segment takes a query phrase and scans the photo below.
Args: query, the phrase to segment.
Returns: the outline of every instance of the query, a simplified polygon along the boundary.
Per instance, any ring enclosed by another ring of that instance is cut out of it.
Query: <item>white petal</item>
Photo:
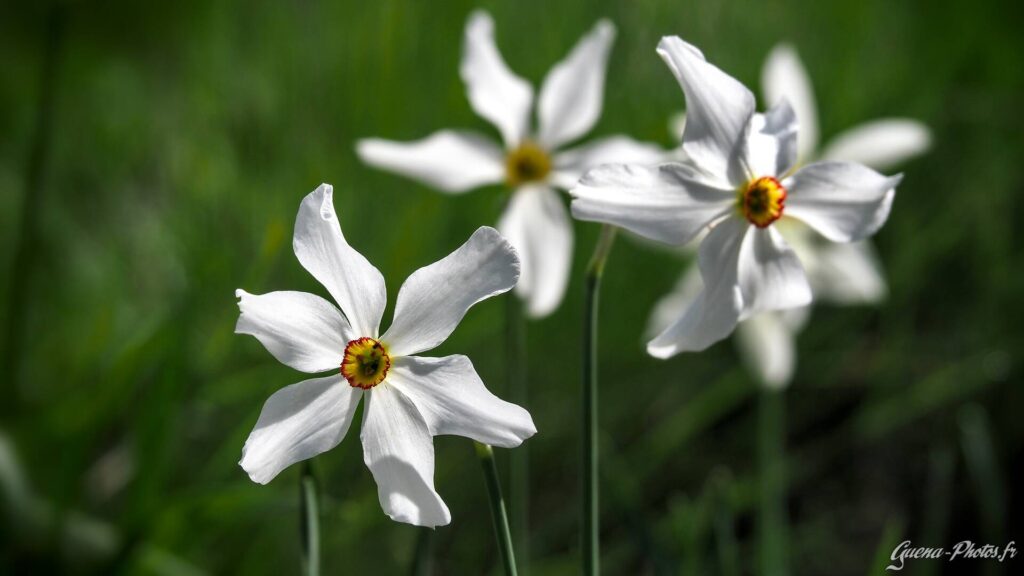
[[[788,190],[785,214],[801,220],[834,242],[848,242],[862,239],[875,233],[884,223],[888,216],[897,186],[903,175],[887,177],[859,164],[840,162],[819,162],[804,167],[782,183]]]
[[[737,81],[706,61],[700,51],[676,37],[666,37],[658,44],[658,52],[678,80],[686,96],[687,117],[683,142],[684,152],[700,166],[718,177],[737,186],[751,177],[748,167],[743,166],[742,143],[755,108],[754,94]]]
[[[464,192],[479,186],[501,182],[505,174],[503,152],[492,140],[474,132],[445,130],[437,132],[422,140],[411,142],[398,142],[380,139],[362,139],[357,144],[357,154],[364,163],[405,176],[446,192]]]
[[[925,152],[931,147],[931,135],[929,129],[921,123],[913,120],[896,118],[876,121],[860,125],[844,132],[834,138],[822,154],[824,159],[862,163],[877,170],[887,169]]]
[[[794,48],[787,44],[779,44],[771,52],[766,60],[762,73],[762,86],[767,107],[772,107],[784,100],[789,102],[795,112],[800,129],[797,145],[799,158],[806,161],[812,157],[818,142],[818,117],[812,85],[807,73]]]
[[[807,271],[814,295],[818,299],[844,305],[852,304],[873,303],[883,300],[887,294],[887,286],[877,257],[869,242],[862,241],[848,244],[837,244],[831,243],[817,247],[813,264],[808,264]]]
[[[645,333],[649,337],[653,338],[665,330],[681,317],[687,309],[699,295],[704,286],[698,266],[694,264],[689,266],[679,279],[671,291],[656,302],[650,315]]]
[[[380,272],[359,253],[348,244],[343,236],[333,202],[333,186],[322,183],[316,190],[305,197],[300,207],[295,226],[293,249],[299,261],[332,295],[345,315],[354,333],[360,336],[375,337],[386,302],[386,293],[384,280]]]
[[[345,435],[351,423],[362,392],[348,385],[338,373],[331,376],[307,380],[281,389],[268,398],[253,430],[245,443],[240,464],[254,482],[266,484],[285,468],[297,462],[313,457],[338,445]]]
[[[756,313],[771,310],[780,310],[809,305],[812,299],[811,291],[806,275],[798,258],[775,227],[759,228],[751,226],[740,252],[738,280],[743,298],[744,318]]]
[[[514,286],[519,276],[519,260],[513,247],[493,228],[481,227],[459,248],[441,260],[414,272],[401,287],[396,303],[394,321],[382,338],[392,355],[402,356],[432,349],[444,341],[452,333],[471,306],[487,298],[507,291]]]
[[[587,133],[600,118],[608,56],[615,34],[614,24],[607,20],[600,20],[588,34],[581,39],[566,58],[553,67],[543,82],[538,103],[539,139],[542,144],[552,149]]]
[[[699,259],[701,273],[705,286],[679,319],[649,343],[647,347],[648,353],[659,358],[667,358],[683,351],[701,351],[730,334],[736,326],[743,308],[743,297],[738,284],[738,264],[741,248],[750,226],[745,220],[737,217],[729,217],[717,224],[711,231],[700,246]]]
[[[764,114],[756,114],[752,117],[750,130],[746,143],[746,155],[748,164],[755,176],[776,176],[785,174],[797,161],[797,121],[793,110],[787,102],[783,101]]]
[[[551,178],[557,185],[565,189],[569,189],[576,185],[583,173],[592,168],[605,164],[654,164],[669,160],[669,155],[657,145],[638,141],[626,136],[619,135],[594,140],[573,149],[560,152],[554,158],[554,171]]]
[[[574,198],[571,208],[576,219],[614,224],[650,239],[677,245],[685,244],[710,223],[730,211],[735,203],[734,191],[707,184],[693,168],[684,164],[673,163],[657,166],[627,165],[605,165],[588,171],[577,186],[569,191]]]
[[[393,520],[420,526],[433,527],[449,524],[451,518],[449,510],[434,488],[434,451],[431,435],[426,423],[410,399],[386,381],[367,393],[361,436],[364,453],[364,462],[371,471],[378,486],[379,501],[384,512]]]
[[[516,447],[536,433],[536,428],[529,413],[521,407],[504,401],[489,392],[466,356],[455,355],[442,358],[430,358],[410,356],[397,359],[388,378],[389,385],[396,387],[413,402],[426,423],[432,435],[458,435],[488,444],[508,448]]]
[[[494,43],[494,22],[489,14],[481,10],[476,10],[470,16],[467,22],[460,73],[467,86],[467,94],[471,105],[477,114],[494,124],[500,131],[508,148],[516,146],[526,133],[533,99],[533,90],[529,83],[511,72]]]
[[[792,379],[796,364],[795,333],[781,317],[782,312],[765,312],[756,315],[740,323],[736,331],[736,342],[744,362],[762,383],[773,389],[780,389],[789,384]]]
[[[516,294],[525,301],[527,314],[533,318],[544,317],[554,311],[562,301],[568,283],[571,267],[574,238],[572,224],[562,200],[554,190],[544,187],[524,187],[515,191],[499,221],[498,228],[517,250],[522,263],[521,273],[516,289]]]
[[[348,323],[336,307],[321,297],[303,292],[281,291],[256,296],[240,289],[236,291],[240,313],[234,332],[254,335],[277,360],[299,371],[313,373],[339,369],[347,342],[355,337]]]

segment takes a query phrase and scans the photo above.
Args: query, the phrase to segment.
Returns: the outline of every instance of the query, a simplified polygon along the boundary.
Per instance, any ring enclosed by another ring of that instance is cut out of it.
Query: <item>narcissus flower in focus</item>
[[[537,102],[538,130],[530,129],[535,94],[530,84],[510,70],[495,45],[493,19],[483,11],[472,12],[467,23],[460,71],[473,110],[500,130],[503,146],[482,134],[465,130],[443,130],[418,141],[405,143],[373,138],[361,140],[356,148],[361,159],[370,165],[397,173],[449,193],[462,193],[486,185],[504,183],[513,191],[497,227],[519,251],[523,269],[515,293],[525,300],[528,315],[542,318],[555,310],[563,298],[570,272],[573,240],[572,223],[555,188],[566,189],[574,185],[585,170],[606,162],[659,162],[665,154],[657,145],[641,143],[625,136],[606,137],[566,150],[561,148],[589,132],[601,115],[607,61],[616,30],[610,22],[602,20],[546,75]]]
[[[394,520],[422,526],[436,526],[450,523],[450,511],[435,490],[433,436],[451,433],[500,447],[514,447],[537,432],[528,411],[499,399],[487,390],[467,357],[458,355],[436,358],[415,356],[443,343],[473,304],[513,288],[519,275],[519,261],[514,249],[494,228],[480,227],[465,244],[445,258],[412,274],[400,289],[391,326],[383,335],[377,334],[387,298],[382,274],[345,241],[333,205],[331,186],[323,184],[303,200],[296,221],[293,247],[298,260],[330,293],[339,307],[316,295],[300,292],[273,292],[257,296],[238,289],[240,315],[235,332],[253,335],[281,362],[304,373],[330,373],[283,388],[269,397],[244,447],[240,464],[254,482],[267,483],[286,467],[326,451],[340,443],[351,424],[359,401],[365,398],[361,431],[364,460],[377,482],[381,508]]]
[[[740,321],[763,311],[788,309],[808,305],[813,297],[802,264],[774,225],[783,215],[801,220],[833,242],[853,242],[871,235],[886,221],[900,176],[886,177],[860,164],[844,162],[819,162],[797,169],[797,121],[792,107],[784,101],[763,114],[755,113],[754,95],[743,85],[706,61],[701,51],[674,36],[660,41],[658,51],[682,86],[688,105],[682,145],[685,161],[654,166],[622,164],[604,166],[589,171],[571,192],[573,215],[580,219],[614,224],[650,239],[681,246],[708,229],[699,249],[698,259],[704,287],[683,314],[648,344],[649,354],[664,358],[685,351],[699,351],[729,335]]]
[[[818,158],[862,163],[877,170],[889,168],[927,151],[931,143],[931,133],[925,124],[909,118],[891,118],[864,123],[841,133],[819,153],[817,108],[810,79],[794,48],[787,44],[780,44],[771,51],[762,70],[762,93],[770,106],[787,100],[794,109],[800,129],[798,141],[798,164],[810,162]],[[793,219],[783,217],[778,224],[779,230],[797,255],[806,271],[815,301],[841,305],[871,304],[881,301],[887,293],[887,286],[875,251],[868,240],[843,244],[831,243],[808,227]],[[796,363],[796,336],[809,319],[810,307],[803,307],[780,311],[770,311],[755,315],[739,323],[736,332],[736,341],[745,363],[761,382],[774,388],[786,386],[793,377]],[[648,323],[648,332],[653,338],[679,318],[700,291],[702,284],[698,267],[689,267],[680,279],[675,289],[656,303]],[[671,119],[672,133],[681,139],[685,125],[685,115],[679,114]]]

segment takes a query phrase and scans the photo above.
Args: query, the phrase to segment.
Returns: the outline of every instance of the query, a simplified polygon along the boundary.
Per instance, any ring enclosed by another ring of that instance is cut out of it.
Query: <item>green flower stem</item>
[[[434,573],[433,550],[433,541],[435,530],[431,528],[419,528],[415,549],[412,568],[410,572],[411,576],[429,576]]]
[[[492,446],[474,441],[474,445],[482,466],[484,474],[491,507],[495,535],[506,576],[517,576],[514,552],[505,505],[501,490],[501,486]]]
[[[604,225],[587,268],[585,282],[585,304],[583,334],[582,397],[583,428],[582,433],[582,455],[583,465],[581,554],[583,574],[589,576],[598,574],[600,570],[599,529],[599,509],[598,404],[597,377],[598,310],[600,283],[607,258],[615,239],[615,227]]]
[[[524,575],[529,573],[529,550],[528,545],[529,523],[529,457],[528,444],[524,443],[515,450],[511,451],[509,462],[509,482],[511,526],[515,548],[519,554],[519,567]],[[506,358],[509,401],[526,409],[528,403],[526,332],[527,326],[522,304],[514,295],[507,295],[506,300]]]
[[[784,396],[783,391],[764,388],[760,391],[759,404],[759,430],[758,445],[760,472],[760,502],[761,508],[759,519],[761,575],[769,576],[783,576],[788,573],[787,564],[787,549],[788,543],[786,506]]]
[[[316,479],[313,473],[312,465],[309,460],[303,462],[300,478],[300,524],[302,547],[302,573],[306,576],[319,576],[320,572],[320,507]]]

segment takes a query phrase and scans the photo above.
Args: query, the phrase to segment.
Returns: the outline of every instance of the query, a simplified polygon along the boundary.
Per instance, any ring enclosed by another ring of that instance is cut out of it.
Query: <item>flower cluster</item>
[[[818,152],[817,108],[810,79],[794,48],[783,43],[773,49],[765,62],[762,73],[762,93],[768,103],[775,104],[786,101],[793,107],[800,129],[797,145],[797,165],[820,159],[859,162],[877,170],[888,168],[926,151],[930,145],[930,131],[919,122],[904,118],[891,118],[869,122],[844,131]],[[805,269],[815,300],[844,305],[873,303],[885,298],[887,287],[875,252],[868,240],[848,243],[832,243],[795,219],[787,218],[778,223],[779,231],[797,255]],[[799,307],[787,310],[763,312],[740,322],[737,331],[739,349],[746,363],[759,380],[770,387],[786,386],[793,377],[796,361],[795,335],[807,323],[810,307]],[[652,337],[668,328],[690,305],[703,286],[699,268],[688,267],[673,290],[656,303],[648,323],[648,330]],[[673,116],[671,125],[674,135],[681,139],[685,129],[685,114]]]
[[[658,359],[704,349],[740,328],[741,343],[761,379],[772,386],[787,383],[794,368],[793,338],[815,296],[845,303],[875,301],[886,288],[867,239],[886,222],[900,178],[875,171],[926,149],[928,131],[910,120],[883,120],[849,132],[817,154],[816,112],[809,81],[792,48],[780,45],[769,58],[763,83],[771,108],[759,114],[751,91],[711,63],[695,47],[676,37],[664,38],[656,49],[684,91],[687,106],[679,150],[669,151],[619,135],[564,149],[592,129],[601,114],[606,66],[616,29],[602,20],[546,75],[536,102],[537,127],[532,129],[533,87],[509,69],[495,45],[493,19],[478,10],[467,21],[460,71],[472,109],[499,130],[501,145],[476,132],[443,130],[414,143],[365,138],[356,147],[361,160],[453,194],[497,183],[511,190],[496,229],[482,227],[449,256],[412,274],[400,288],[390,328],[379,333],[386,297],[383,275],[344,239],[328,185],[323,184],[302,201],[295,225],[293,249],[301,265],[323,285],[337,304],[308,293],[279,291],[256,296],[239,289],[237,332],[252,335],[279,361],[301,372],[328,374],[285,387],[269,397],[244,447],[240,465],[255,482],[267,483],[288,466],[332,449],[345,437],[361,400],[365,399],[360,434],[365,462],[377,482],[381,507],[394,520],[425,526],[447,525],[451,514],[434,487],[433,435],[455,434],[500,447],[515,447],[537,432],[529,412],[490,394],[466,356],[418,357],[442,343],[476,302],[515,289],[530,316],[543,317],[556,309],[565,294],[573,252],[573,226],[557,189],[568,190],[574,217],[620,227],[649,239],[681,247],[699,241],[698,266],[684,274],[676,290],[656,304],[649,324],[657,330],[646,350]]]
[[[617,225],[652,240],[683,246],[704,232],[697,258],[703,285],[683,312],[647,345],[650,355],[665,358],[684,351],[700,351],[731,334],[738,322],[765,312],[803,307],[812,302],[811,288],[801,261],[779,231],[783,222],[792,218],[803,222],[832,242],[860,241],[876,232],[886,220],[901,176],[886,177],[859,163],[829,160],[798,166],[797,116],[791,104],[783,99],[763,114],[756,112],[754,96],[747,88],[707,61],[698,49],[676,37],[662,39],[657,50],[680,84],[688,102],[682,141],[682,160],[655,166],[625,163],[602,166],[588,172],[571,191],[574,217]]]

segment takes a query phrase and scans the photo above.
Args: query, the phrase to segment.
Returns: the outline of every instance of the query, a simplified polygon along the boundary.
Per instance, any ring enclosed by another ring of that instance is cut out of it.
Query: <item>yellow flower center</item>
[[[518,186],[526,183],[545,180],[551,169],[551,159],[547,152],[535,143],[527,140],[518,147],[507,154],[505,162],[506,168],[506,180],[509,186]]]
[[[778,180],[772,177],[760,177],[747,184],[745,188],[740,189],[738,195],[738,206],[744,217],[751,223],[760,228],[766,227],[780,218],[783,213],[787,191]]]
[[[341,372],[351,386],[363,389],[369,389],[379,384],[384,380],[391,365],[391,360],[383,344],[373,338],[363,337],[349,342],[346,347],[341,368]]]

